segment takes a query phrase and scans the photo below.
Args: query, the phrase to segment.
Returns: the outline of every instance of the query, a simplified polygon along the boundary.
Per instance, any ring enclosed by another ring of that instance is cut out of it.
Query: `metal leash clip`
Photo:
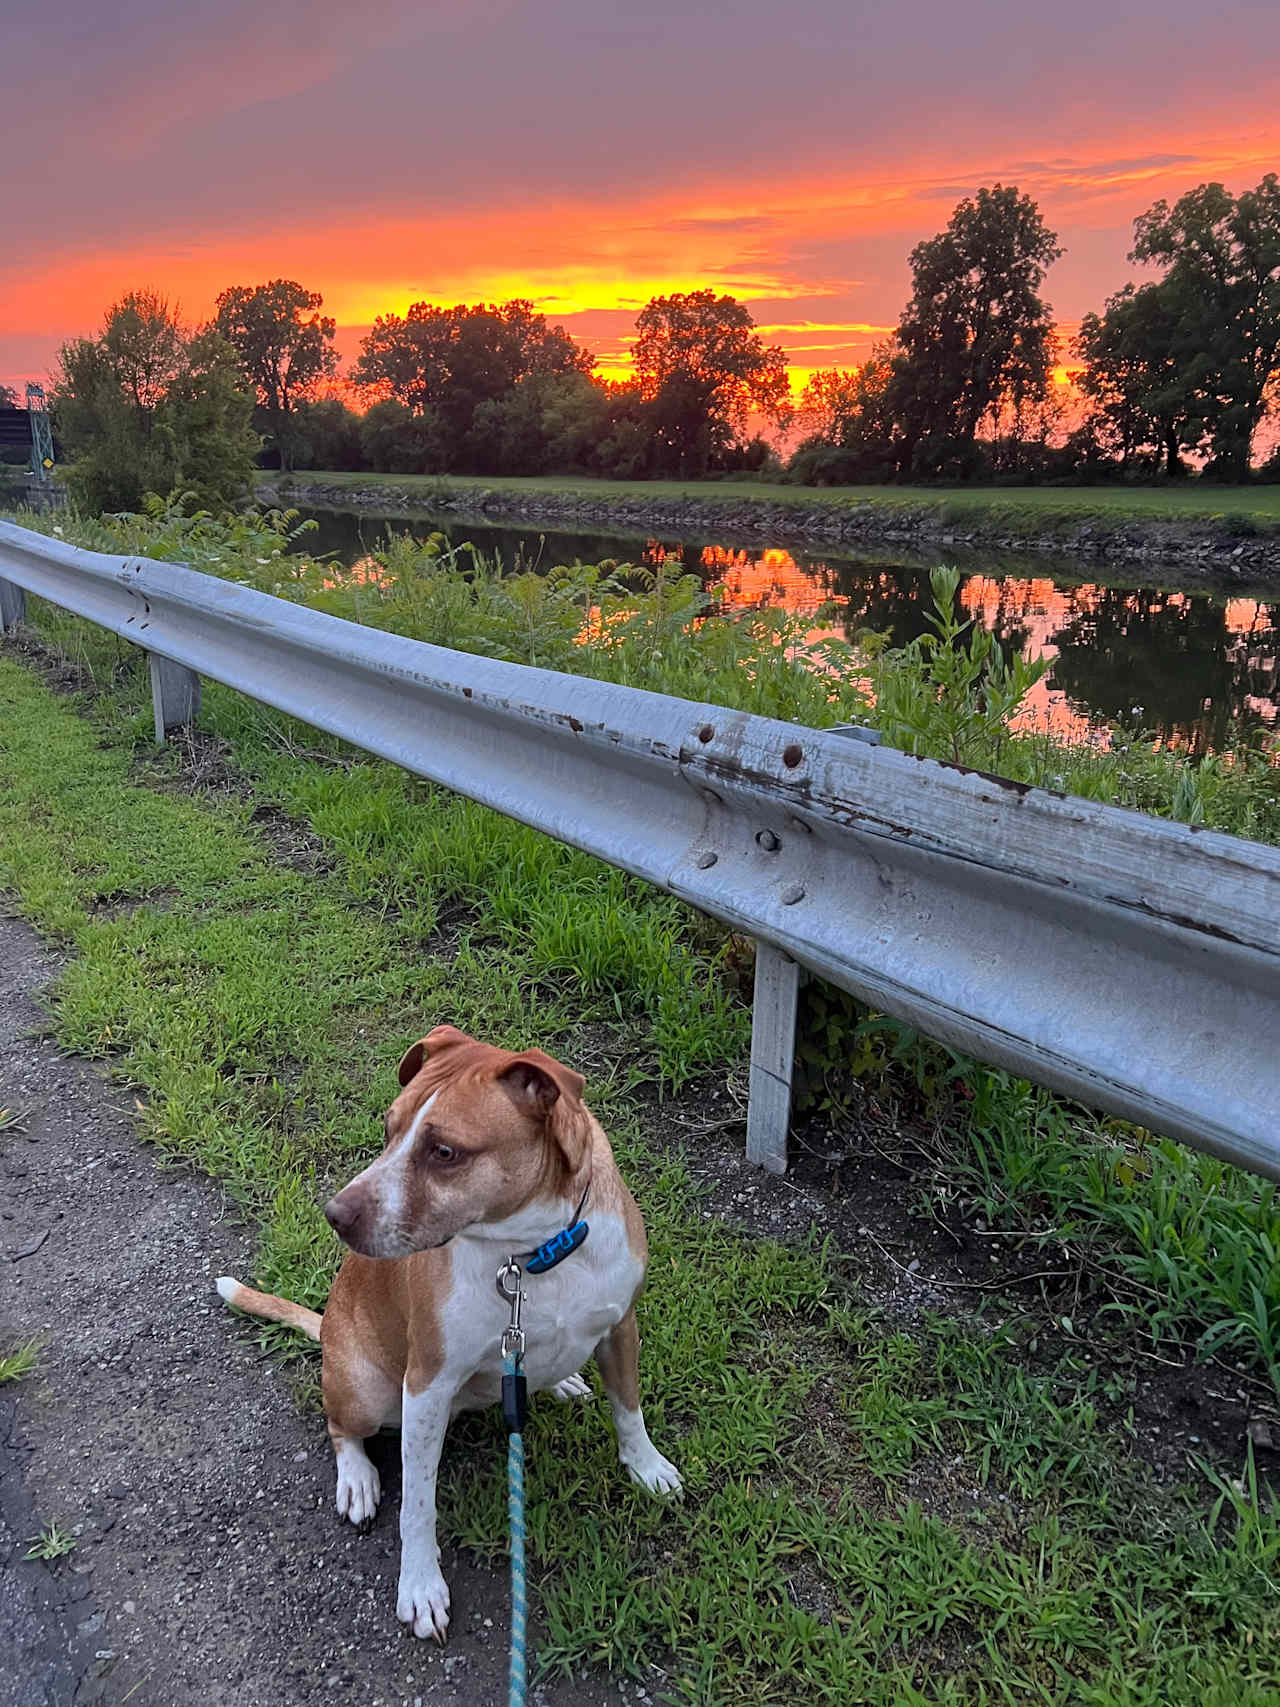
[[[513,1257],[509,1257],[498,1272],[496,1284],[498,1292],[510,1304],[510,1321],[502,1336],[501,1349],[504,1358],[513,1357],[517,1362],[524,1357],[525,1337],[521,1324],[521,1310],[525,1294],[521,1287],[522,1275],[521,1265]]]

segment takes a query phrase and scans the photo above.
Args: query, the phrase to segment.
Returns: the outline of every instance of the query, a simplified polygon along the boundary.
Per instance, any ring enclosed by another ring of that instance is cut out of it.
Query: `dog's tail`
[[[317,1342],[320,1338],[321,1314],[278,1296],[266,1294],[247,1287],[230,1276],[222,1276],[215,1281],[217,1291],[228,1304],[241,1311],[296,1328]]]

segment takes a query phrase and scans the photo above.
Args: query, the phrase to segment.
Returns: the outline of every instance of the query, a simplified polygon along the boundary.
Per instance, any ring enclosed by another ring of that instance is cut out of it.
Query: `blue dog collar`
[[[525,1271],[530,1274],[540,1274],[551,1270],[573,1253],[585,1242],[589,1232],[589,1224],[581,1218],[589,1189],[589,1184],[579,1203],[572,1222],[533,1251],[522,1254]]]

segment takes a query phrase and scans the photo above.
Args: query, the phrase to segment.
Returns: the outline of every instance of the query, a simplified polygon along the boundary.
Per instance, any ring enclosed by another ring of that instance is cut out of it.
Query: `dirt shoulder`
[[[0,1351],[37,1336],[44,1343],[37,1374],[0,1392],[0,1707],[66,1707],[105,1703],[147,1707],[303,1707],[320,1701],[375,1707],[483,1707],[506,1699],[506,1578],[444,1551],[456,1609],[452,1638],[444,1653],[403,1634],[395,1618],[398,1488],[395,1437],[376,1443],[392,1486],[369,1533],[356,1533],[333,1513],[330,1456],[321,1416],[301,1409],[287,1368],[265,1357],[212,1291],[218,1273],[250,1271],[252,1241],[217,1186],[185,1169],[161,1169],[133,1134],[128,1104],[88,1063],[59,1054],[37,999],[57,974],[56,958],[23,923],[0,917],[0,1107],[23,1113],[22,1126],[0,1131]],[[609,1686],[575,1681],[533,1692],[543,1707],[598,1707],[635,1698]],[[51,1564],[24,1560],[30,1537],[52,1520],[76,1536],[75,1550]]]

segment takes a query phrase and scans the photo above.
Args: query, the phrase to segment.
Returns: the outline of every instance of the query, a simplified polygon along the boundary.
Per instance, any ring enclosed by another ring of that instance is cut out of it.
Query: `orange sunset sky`
[[[1183,0],[1081,0],[1069,7],[1002,0],[789,0],[789,4],[471,0],[186,4],[148,0],[72,0],[40,11],[5,0],[0,83],[6,162],[0,197],[0,382],[46,378],[62,340],[95,329],[108,302],[128,287],[155,285],[198,320],[223,286],[288,275],[323,293],[348,358],[375,313],[428,301],[528,296],[598,354],[605,373],[625,372],[635,313],[652,294],[708,284],[742,298],[799,371],[856,362],[895,320],[907,292],[910,246],[942,226],[957,198],[998,179],[1034,193],[1067,250],[1045,292],[1068,328],[1134,273],[1125,258],[1136,213],[1210,176],[1239,188],[1280,166],[1280,4],[1233,0],[1212,9]]]

